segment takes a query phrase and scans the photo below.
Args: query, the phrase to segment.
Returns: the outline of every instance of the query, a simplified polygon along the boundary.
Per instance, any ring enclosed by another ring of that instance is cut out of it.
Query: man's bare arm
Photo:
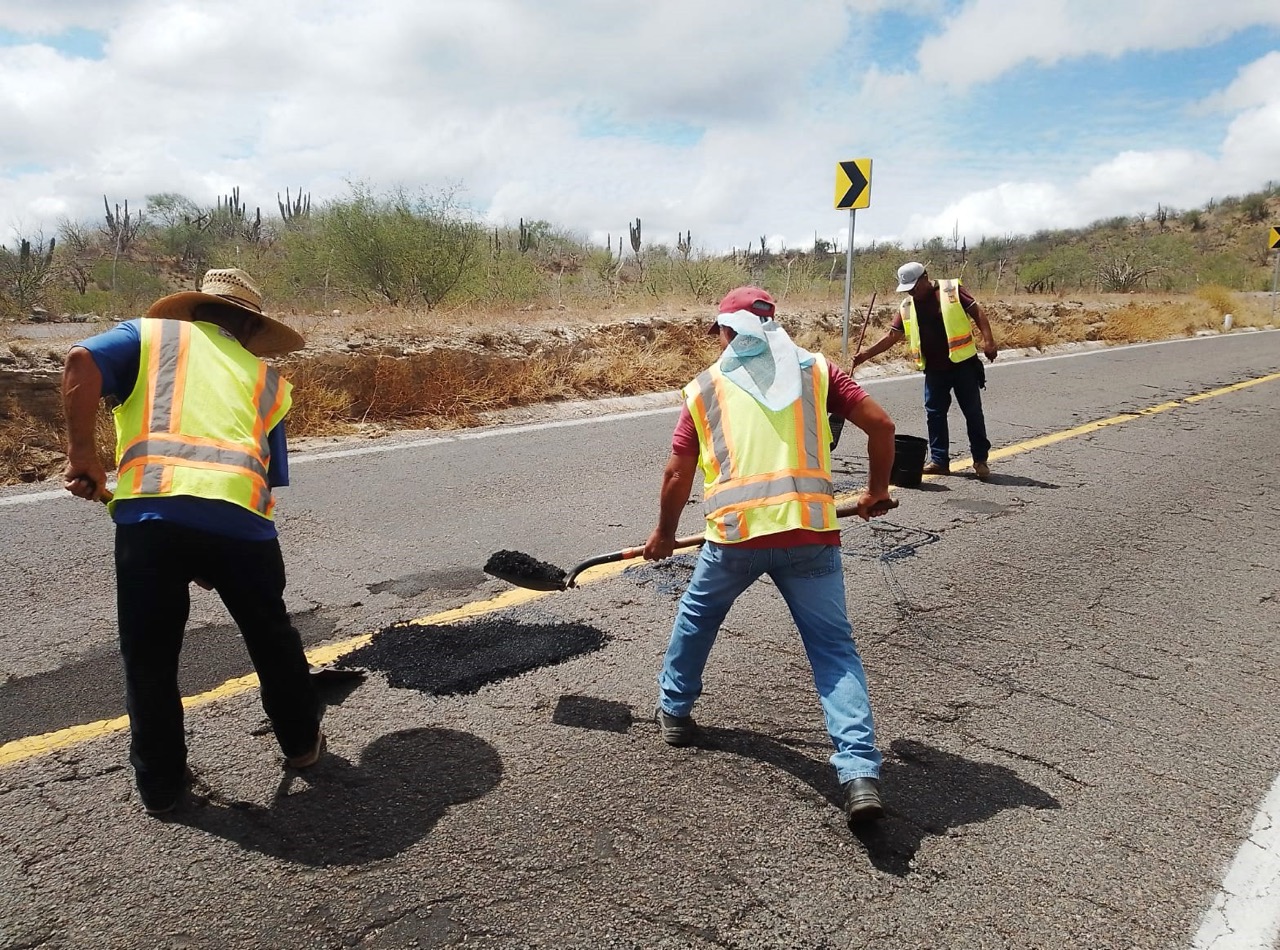
[[[660,509],[658,523],[645,545],[644,558],[651,560],[659,560],[669,557],[672,553],[681,515],[691,493],[698,460],[696,456],[689,456],[672,453],[664,470],[660,492]]]
[[[884,336],[874,344],[856,355],[851,365],[856,366],[884,352],[899,342],[906,335],[891,326]]]
[[[98,457],[95,435],[97,408],[102,395],[102,376],[89,351],[81,347],[73,347],[68,354],[64,366],[62,385],[64,413],[66,419],[68,460],[64,470],[64,487],[76,496],[92,500],[104,499],[106,491],[106,473]]]
[[[977,325],[983,338],[983,351],[989,361],[994,361],[999,352],[988,319],[979,304],[975,301],[969,313]]]
[[[888,487],[895,451],[896,426],[885,410],[872,397],[866,397],[857,403],[846,418],[866,433],[869,471],[867,489],[857,501],[858,514],[865,519],[869,518],[877,504],[890,498]]]

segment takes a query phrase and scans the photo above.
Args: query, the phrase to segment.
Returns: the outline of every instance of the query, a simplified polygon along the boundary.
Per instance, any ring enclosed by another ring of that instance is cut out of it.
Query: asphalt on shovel
[[[644,546],[636,546],[588,558],[567,572],[553,565],[536,559],[522,552],[503,550],[491,555],[483,568],[486,573],[519,587],[540,591],[563,591],[576,586],[577,577],[587,569],[601,565],[642,557]],[[701,546],[705,539],[703,535],[690,535],[674,539],[673,551]],[[899,502],[895,498],[873,508],[872,516],[881,515],[898,506]],[[847,503],[837,507],[836,514],[840,518],[856,514],[856,505]]]

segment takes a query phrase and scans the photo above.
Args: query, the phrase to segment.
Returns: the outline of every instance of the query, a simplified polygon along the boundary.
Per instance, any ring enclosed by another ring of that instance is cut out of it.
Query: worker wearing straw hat
[[[167,815],[180,805],[190,782],[177,668],[190,605],[189,584],[215,589],[240,629],[260,681],[262,702],[289,767],[306,768],[322,755],[321,709],[300,639],[284,604],[285,572],[275,525],[273,488],[289,483],[283,420],[292,402],[291,384],[259,357],[288,353],[306,345],[298,332],[264,312],[261,292],[244,270],[208,270],[199,290],[173,294],[156,301],[142,320],[129,321],[73,346],[66,360],[63,380],[68,442],[65,488],[78,497],[107,503],[116,526],[115,553],[119,632],[131,734],[130,757],[143,806],[150,815]],[[114,495],[107,491],[105,469],[98,457],[94,434],[97,405],[103,396],[115,404],[117,483]]]

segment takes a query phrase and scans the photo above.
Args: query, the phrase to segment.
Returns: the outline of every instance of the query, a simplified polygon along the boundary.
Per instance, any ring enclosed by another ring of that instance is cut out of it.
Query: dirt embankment
[[[598,314],[524,313],[495,317],[488,326],[457,327],[438,317],[409,324],[371,318],[338,326],[315,316],[292,318],[308,335],[309,348],[278,364],[297,387],[289,435],[382,434],[398,428],[454,428],[482,423],[487,412],[540,403],[657,392],[678,388],[713,359],[719,347],[706,331],[711,308],[675,308],[676,312],[645,314],[609,321]],[[1175,337],[1221,326],[1221,314],[1200,298],[1145,298],[1118,296],[1097,299],[1013,298],[982,303],[1002,348],[1039,350],[1059,344],[1092,340],[1114,343]],[[42,325],[37,339],[15,337],[0,345],[0,484],[40,480],[54,475],[63,464],[59,383],[62,356],[75,341],[107,327]],[[799,344],[838,359],[843,346],[842,310],[817,306],[782,310],[782,321]],[[896,313],[896,300],[875,307],[864,345],[878,340]],[[1261,304],[1234,317],[1236,327],[1268,322]],[[112,431],[105,412],[99,427],[104,458],[112,456]],[[863,313],[856,306],[850,317],[850,348],[857,339]],[[892,350],[885,360],[902,359],[902,352]]]

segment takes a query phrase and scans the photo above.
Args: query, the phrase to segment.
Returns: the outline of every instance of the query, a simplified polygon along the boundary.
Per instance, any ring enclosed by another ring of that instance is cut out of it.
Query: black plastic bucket
[[[895,453],[894,462],[890,475],[890,483],[900,487],[918,487],[922,481],[923,470],[928,450],[928,439],[898,434],[895,438]]]

